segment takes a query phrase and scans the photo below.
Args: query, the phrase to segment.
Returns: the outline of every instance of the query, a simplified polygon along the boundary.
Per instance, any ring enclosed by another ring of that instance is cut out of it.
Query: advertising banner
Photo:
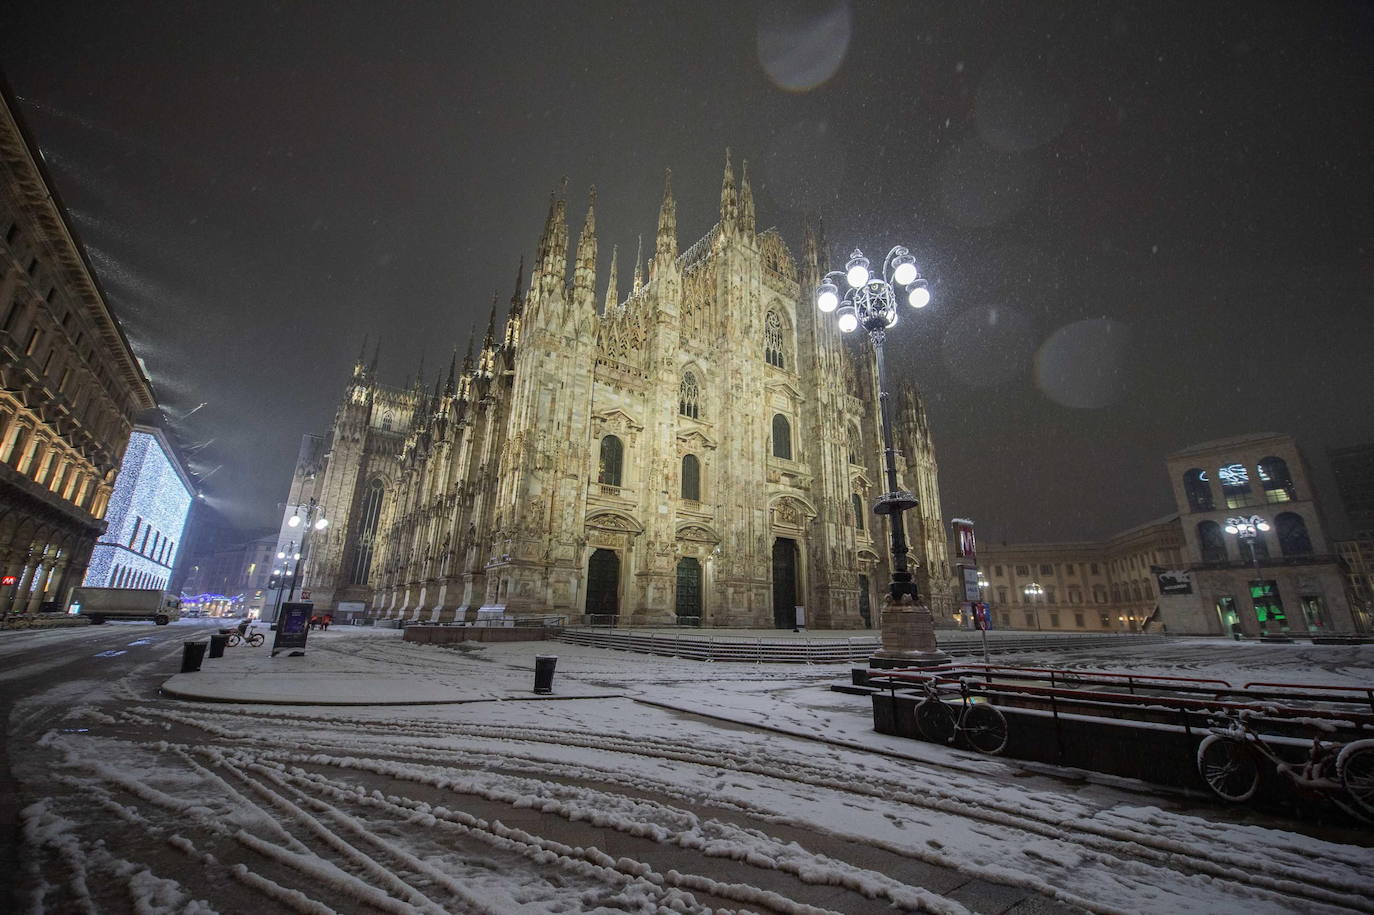
[[[972,562],[976,562],[976,549],[974,531],[974,523],[971,519],[956,518],[951,521],[953,531],[956,557],[968,559]]]
[[[1193,594],[1192,579],[1192,573],[1188,570],[1170,570],[1152,566],[1151,571],[1156,576],[1158,590],[1161,596],[1178,596]]]
[[[978,580],[978,568],[968,566],[960,566],[960,574],[962,582],[963,600],[968,601],[976,601],[980,599]]]
[[[303,650],[306,644],[310,620],[314,612],[312,602],[287,602],[282,604],[278,617],[273,645],[271,651],[272,656],[283,650]]]

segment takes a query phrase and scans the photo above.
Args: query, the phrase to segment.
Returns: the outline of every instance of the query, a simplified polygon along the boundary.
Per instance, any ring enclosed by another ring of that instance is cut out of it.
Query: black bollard
[[[181,673],[196,672],[200,671],[202,662],[206,651],[206,642],[184,642]]]
[[[557,660],[557,656],[535,656],[535,678],[534,693],[539,694],[548,694],[552,692],[552,684]]]
[[[228,642],[229,636],[226,634],[212,634],[209,639],[208,657],[212,659],[222,657]]]

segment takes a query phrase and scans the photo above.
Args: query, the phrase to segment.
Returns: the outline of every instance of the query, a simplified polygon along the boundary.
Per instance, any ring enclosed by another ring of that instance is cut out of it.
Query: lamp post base
[[[902,666],[921,667],[935,667],[950,663],[952,657],[939,649],[930,609],[922,604],[916,604],[908,595],[895,600],[889,595],[884,600],[881,612],[881,635],[882,647],[872,656],[875,666],[891,667],[896,662]]]

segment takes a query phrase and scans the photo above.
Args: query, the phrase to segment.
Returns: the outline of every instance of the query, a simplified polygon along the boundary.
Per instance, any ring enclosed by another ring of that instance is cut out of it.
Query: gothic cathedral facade
[[[571,621],[793,628],[799,606],[810,628],[874,627],[889,575],[886,522],[871,509],[883,489],[874,360],[865,340],[846,338],[814,308],[813,291],[825,269],[823,240],[809,228],[799,265],[775,229],[758,233],[746,164],[737,185],[727,154],[718,224],[683,253],[678,249],[675,199],[667,182],[647,274],[638,256],[628,296],[618,294],[615,252],[604,296],[597,293],[597,238],[594,194],[569,267],[569,232],[563,195],[552,200],[528,286],[519,279],[501,332],[494,308],[483,344],[430,389],[419,379],[398,390],[378,383],[375,363],[359,358],[327,442],[318,493],[332,524],[309,549],[305,579],[318,608],[360,601],[372,617],[447,621],[493,610],[512,615],[560,614]],[[914,386],[900,385],[895,395],[895,435],[903,486],[917,495],[920,507],[904,515],[919,587],[938,624],[951,622],[955,606],[932,441],[923,403]]]

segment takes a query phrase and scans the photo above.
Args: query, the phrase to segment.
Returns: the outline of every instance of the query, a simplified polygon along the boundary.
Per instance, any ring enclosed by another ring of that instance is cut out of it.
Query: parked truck
[[[166,591],[154,589],[98,588],[79,587],[74,589],[72,602],[68,610],[70,614],[88,617],[92,624],[102,624],[108,619],[135,620],[150,620],[159,625],[165,625],[181,617],[181,603],[179,597]]]

